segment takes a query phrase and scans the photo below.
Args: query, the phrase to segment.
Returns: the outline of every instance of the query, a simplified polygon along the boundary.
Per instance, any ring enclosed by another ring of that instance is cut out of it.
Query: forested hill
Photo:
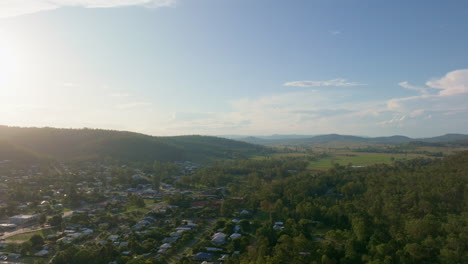
[[[7,141],[0,140],[0,162],[2,162],[6,160],[12,160],[31,161],[35,160],[39,157],[38,156],[31,152],[20,148]]]
[[[290,145],[294,146],[305,145],[311,145],[335,143],[373,144],[394,145],[413,142],[438,143],[454,142],[457,141],[468,140],[468,135],[462,134],[448,134],[441,136],[429,138],[414,138],[398,135],[386,137],[364,137],[348,135],[330,134],[326,135],[310,136],[302,136],[297,138],[293,138],[289,136],[282,138],[279,135],[274,138],[268,137],[251,137],[239,138],[239,140],[253,144],[272,145]]]
[[[195,161],[207,161],[219,158],[234,158],[243,157],[267,151],[265,148],[247,143],[221,138],[206,136],[155,137],[137,133],[118,131],[94,129],[68,129],[46,128],[25,128],[0,126],[0,158],[9,159],[8,153],[12,153],[12,158],[24,158],[36,156],[60,159],[90,159],[107,157],[124,161],[151,161],[155,160],[166,161],[188,160]],[[8,149],[13,151],[4,151]]]

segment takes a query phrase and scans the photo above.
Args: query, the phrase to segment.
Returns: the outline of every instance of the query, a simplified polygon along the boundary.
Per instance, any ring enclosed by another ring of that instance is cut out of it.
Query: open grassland
[[[28,257],[30,256],[21,258],[21,263],[28,264],[34,264],[41,260],[44,262],[42,263],[49,263],[49,261],[51,257],[47,258],[43,257]]]
[[[468,147],[438,147],[426,146],[424,147],[418,147],[417,150],[421,151],[434,152],[432,153],[439,152],[446,154],[444,155],[449,155],[462,152],[464,151],[468,151]]]
[[[397,160],[402,160],[415,158],[420,157],[425,157],[424,155],[416,154],[397,154],[375,153],[346,152],[341,153],[337,153],[329,154],[329,156],[324,158],[309,162],[308,169],[324,169],[333,167],[334,164],[345,165],[351,164],[357,166],[367,166],[380,163],[391,163]]]
[[[399,150],[399,151],[408,153],[385,153],[390,150],[387,146],[371,145],[377,151],[375,152],[352,151],[347,145],[337,145],[336,148],[327,148],[330,146],[325,146],[315,147],[311,150],[302,148],[278,148],[279,153],[272,154],[267,156],[255,156],[254,159],[294,158],[303,159],[309,162],[308,168],[312,170],[320,170],[332,168],[336,164],[343,165],[368,166],[383,163],[388,164],[400,160],[407,160],[421,157],[424,158],[435,158],[435,156],[430,154],[440,153],[444,155],[449,155],[466,150],[468,150],[468,148],[456,147],[437,147],[427,146],[404,149]]]
[[[335,164],[344,165],[367,166],[382,163],[391,163],[398,160],[412,159],[419,157],[429,157],[423,154],[418,154],[410,153],[406,154],[388,153],[378,153],[356,152],[345,150],[330,149],[332,150],[319,152],[307,152],[278,153],[268,156],[258,156],[254,159],[283,158],[298,158],[306,160],[309,162],[308,169],[325,169],[332,168]]]
[[[13,241],[18,242],[23,242],[28,240],[34,235],[38,234],[45,238],[46,237],[49,235],[54,234],[56,234],[59,230],[56,228],[47,228],[45,229],[35,230],[28,232],[23,233],[12,236],[7,238],[7,240],[13,242]]]

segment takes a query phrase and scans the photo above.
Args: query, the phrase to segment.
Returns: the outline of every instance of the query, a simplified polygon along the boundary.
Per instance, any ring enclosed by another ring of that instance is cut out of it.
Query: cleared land
[[[336,163],[340,165],[346,165],[351,164],[357,166],[367,166],[375,164],[384,163],[391,163],[397,160],[402,160],[415,158],[420,157],[425,157],[425,155],[415,154],[396,154],[374,153],[348,152],[343,153],[339,153],[329,154],[329,156],[318,160],[309,162],[308,169],[322,169],[331,168]]]
[[[28,232],[21,233],[7,238],[5,239],[11,242],[23,242],[28,240],[34,235],[38,234],[44,237],[47,237],[48,235],[55,234],[59,231],[57,228],[43,228],[43,229],[27,231]]]

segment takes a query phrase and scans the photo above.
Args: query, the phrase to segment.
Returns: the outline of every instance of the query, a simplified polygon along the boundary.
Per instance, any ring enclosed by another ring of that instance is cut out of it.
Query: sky
[[[414,137],[428,137],[451,133],[468,133],[468,2],[464,0],[413,0],[150,0],[0,0],[0,125],[73,128],[96,128],[133,131],[158,136],[195,134],[219,135],[324,134],[332,133],[371,136],[404,135]]]

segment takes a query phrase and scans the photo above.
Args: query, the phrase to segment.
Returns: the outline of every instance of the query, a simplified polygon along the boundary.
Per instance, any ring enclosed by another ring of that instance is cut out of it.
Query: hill
[[[468,135],[460,134],[448,134],[441,136],[429,138],[414,138],[398,135],[386,137],[364,137],[348,135],[330,134],[325,135],[321,135],[302,138],[272,138],[266,139],[262,137],[246,137],[238,140],[254,144],[271,145],[307,146],[316,145],[344,143],[351,144],[372,144],[391,145],[395,145],[413,142],[438,143],[460,142],[468,139]]]
[[[0,139],[7,143],[2,149],[12,148],[21,149],[39,156],[60,159],[83,159],[110,158],[125,161],[151,161],[155,160],[166,161],[188,160],[195,161],[207,161],[219,158],[227,158],[244,157],[266,151],[264,147],[254,145],[243,142],[214,137],[204,136],[153,137],[148,135],[130,132],[94,129],[68,129],[46,128],[27,128],[0,126]]]
[[[38,156],[26,150],[20,148],[8,142],[0,140],[0,162],[8,161],[12,160],[21,161],[34,161],[38,159]]]
[[[446,134],[444,135],[430,138],[426,138],[420,139],[420,141],[432,143],[436,143],[447,142],[457,141],[468,140],[468,135],[460,134]]]

